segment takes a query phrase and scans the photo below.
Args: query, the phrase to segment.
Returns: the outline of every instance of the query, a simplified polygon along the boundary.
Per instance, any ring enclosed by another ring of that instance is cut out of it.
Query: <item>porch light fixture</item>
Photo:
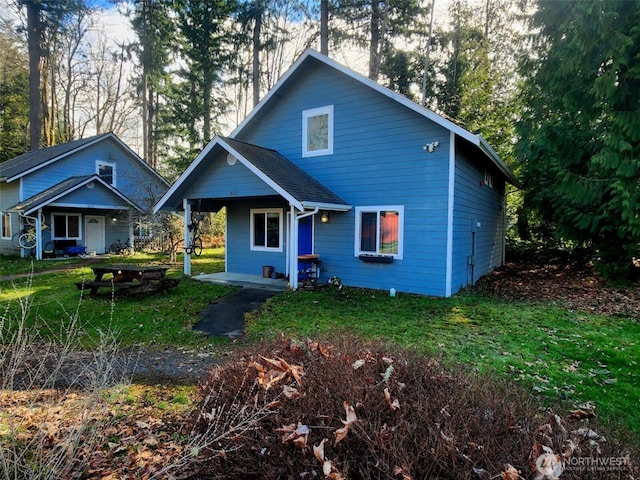
[[[439,146],[439,142],[437,141],[433,141],[435,142],[428,143],[422,146],[423,150],[429,153],[433,153],[438,146]]]
[[[327,211],[323,211],[321,215],[320,219],[322,223],[328,223],[329,221],[329,216]]]
[[[115,223],[116,221],[117,223],[117,218],[116,217],[112,217],[111,221]]]

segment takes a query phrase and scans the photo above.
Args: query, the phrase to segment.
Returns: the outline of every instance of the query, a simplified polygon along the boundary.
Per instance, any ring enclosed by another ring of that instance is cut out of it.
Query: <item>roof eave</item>
[[[322,202],[306,201],[302,201],[301,204],[304,209],[312,209],[317,208],[323,210],[329,210],[334,211],[345,212],[349,211],[353,208],[351,205],[343,204],[326,203]]]
[[[62,192],[58,195],[36,204],[28,209],[21,211],[23,215],[28,215],[60,199],[93,181],[100,183],[109,190],[128,204],[137,211],[141,212],[143,210],[124,195],[103,180],[98,175],[94,175],[79,183],[69,190]],[[14,209],[8,209],[12,211],[20,212],[20,210]]]

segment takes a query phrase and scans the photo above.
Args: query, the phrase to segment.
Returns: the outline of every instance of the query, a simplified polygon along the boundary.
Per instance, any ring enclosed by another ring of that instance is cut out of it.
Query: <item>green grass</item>
[[[570,409],[592,401],[596,406],[596,412],[612,424],[626,426],[640,438],[640,323],[633,319],[611,318],[579,312],[570,312],[552,305],[508,302],[468,292],[449,299],[429,298],[404,294],[391,299],[386,293],[355,289],[338,290],[324,288],[314,292],[289,292],[271,299],[262,314],[251,319],[248,332],[252,339],[276,336],[283,332],[290,337],[313,338],[338,335],[345,330],[371,340],[382,339],[396,345],[439,357],[452,364],[460,364],[473,371],[498,373],[506,381],[523,386],[548,404],[561,403]]]
[[[165,263],[169,268],[167,277],[180,279],[179,286],[170,290],[167,295],[155,294],[127,297],[117,297],[114,303],[108,294],[93,298],[77,289],[76,282],[93,280],[94,276],[90,266],[83,267],[11,281],[0,282],[0,309],[9,308],[10,312],[18,312],[21,304],[27,299],[32,302],[27,326],[37,328],[43,336],[55,336],[61,333],[72,316],[77,314],[87,334],[83,340],[88,347],[100,332],[108,328],[118,333],[122,346],[141,345],[166,346],[180,345],[185,346],[198,346],[206,344],[225,344],[223,339],[211,339],[190,329],[199,319],[199,314],[206,305],[236,289],[236,288],[192,280],[182,274],[182,264],[169,265],[163,257],[157,255],[137,254],[133,256],[105,258],[105,262],[118,263]],[[223,269],[223,250],[209,250],[193,262],[194,271],[214,272]],[[29,272],[31,262],[27,260],[21,260],[24,270]],[[13,273],[17,273],[12,265]]]
[[[469,291],[448,299],[432,298],[401,294],[394,298],[383,292],[347,288],[340,291],[326,287],[314,291],[286,292],[270,299],[262,312],[249,318],[246,341],[253,342],[283,334],[295,338],[335,337],[345,331],[438,357],[451,364],[462,364],[472,371],[495,372],[506,381],[524,387],[547,404],[573,408],[592,401],[603,421],[632,430],[635,439],[640,439],[640,323],[637,319],[613,318],[563,309],[551,303],[516,303],[485,296]],[[217,298],[231,292],[233,288],[196,281],[183,276],[181,262],[170,266],[168,277],[181,279],[180,284],[166,295],[157,294],[127,298],[89,298],[76,289],[75,282],[92,279],[91,267],[85,267],[8,282],[0,282],[0,308],[11,316],[26,298],[33,302],[29,322],[44,334],[63,331],[65,322],[76,310],[87,331],[86,344],[102,330],[108,327],[119,332],[122,345],[185,346],[213,346],[223,349],[231,345],[226,339],[212,339],[191,331],[202,309]],[[218,249],[205,251],[202,257],[193,260],[192,273],[222,271],[224,252]],[[167,263],[167,257],[137,254],[133,257],[115,258],[108,261],[142,263]],[[17,263],[8,268],[2,258],[2,268],[17,273]],[[23,271],[29,271],[29,262],[21,259]]]

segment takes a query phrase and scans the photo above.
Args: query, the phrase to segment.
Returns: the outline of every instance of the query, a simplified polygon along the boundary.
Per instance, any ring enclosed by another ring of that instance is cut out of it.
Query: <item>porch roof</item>
[[[218,136],[211,141],[155,206],[154,211],[165,210],[182,210],[182,198],[187,194],[189,185],[194,179],[198,178],[200,165],[206,164],[205,159],[210,152],[222,149],[232,155],[259,178],[274,189],[279,194],[300,210],[317,207],[328,210],[348,211],[352,208],[338,196],[300,168],[276,151],[240,141],[228,137]]]
[[[94,174],[95,175],[73,176],[29,198],[18,203],[6,210],[20,213],[23,215],[29,215],[37,210],[61,199],[80,188],[93,182],[99,188],[104,188],[117,197],[120,205],[92,205],[88,204],[78,205],[78,207],[94,208],[125,209],[129,206],[141,212],[141,208],[112,186],[101,179],[98,175]]]

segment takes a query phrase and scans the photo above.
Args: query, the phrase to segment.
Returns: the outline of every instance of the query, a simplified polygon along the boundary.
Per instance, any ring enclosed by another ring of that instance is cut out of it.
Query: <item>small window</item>
[[[303,111],[303,134],[302,157],[308,157],[333,154],[333,105],[319,108],[307,110]]]
[[[3,238],[10,239],[12,235],[11,224],[11,213],[3,213],[2,216],[1,237]]]
[[[483,184],[488,187],[493,188],[494,184],[493,183],[493,175],[487,170],[485,170],[484,175],[484,179]]]
[[[53,231],[54,239],[81,239],[80,224],[80,214],[53,214]]]
[[[101,179],[110,185],[115,186],[115,163],[109,163],[98,161],[96,164],[96,172]]]
[[[256,209],[251,211],[251,250],[260,251],[282,251],[283,215],[282,209]]]
[[[398,259],[402,259],[403,253],[403,240],[404,206],[384,206],[380,207],[356,207],[356,234],[355,255],[388,255]]]

